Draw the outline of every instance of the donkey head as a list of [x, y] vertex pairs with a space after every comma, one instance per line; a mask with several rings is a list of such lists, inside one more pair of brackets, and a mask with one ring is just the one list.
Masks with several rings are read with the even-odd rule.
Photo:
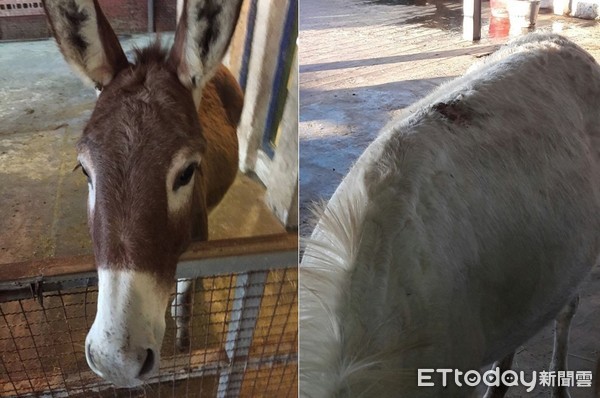
[[88, 181], [88, 219], [99, 277], [98, 313], [84, 345], [88, 364], [97, 374], [119, 386], [136, 386], [156, 372], [159, 366], [159, 351], [165, 328], [165, 312], [173, 285], [178, 257], [185, 249], [193, 236], [207, 239], [206, 184], [202, 174], [206, 141], [202, 133], [197, 111], [203, 88], [217, 70], [230, 40], [239, 15], [241, 0], [189, 0], [178, 25], [172, 49], [167, 53], [157, 44], [137, 52], [136, 63], [130, 64], [96, 0], [46, 0], [44, 4], [54, 36], [66, 60], [85, 80], [101, 90], [96, 106], [77, 146], [79, 164]]

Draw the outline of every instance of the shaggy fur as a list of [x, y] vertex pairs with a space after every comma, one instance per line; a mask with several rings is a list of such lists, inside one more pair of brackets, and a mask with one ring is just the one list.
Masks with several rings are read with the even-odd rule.
[[600, 116], [596, 106], [600, 93], [600, 67], [584, 50], [558, 35], [529, 35], [510, 44], [465, 75], [445, 85], [407, 110], [403, 118], [390, 124], [366, 150], [334, 193], [307, 245], [300, 271], [300, 389], [302, 397], [466, 397], [472, 390], [449, 385], [445, 390], [435, 377], [436, 387], [417, 388], [416, 369], [425, 368], [477, 369], [509, 355], [557, 315], [574, 294], [582, 279], [600, 258]]

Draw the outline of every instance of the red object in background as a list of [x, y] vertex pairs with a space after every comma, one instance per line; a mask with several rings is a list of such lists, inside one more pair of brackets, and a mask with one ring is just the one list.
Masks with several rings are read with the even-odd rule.
[[492, 17], [499, 18], [509, 18], [506, 2], [506, 0], [490, 0], [490, 6]]
[[492, 38], [497, 38], [506, 37], [509, 35], [510, 27], [510, 20], [506, 17], [499, 18], [493, 16], [490, 18], [489, 37]]

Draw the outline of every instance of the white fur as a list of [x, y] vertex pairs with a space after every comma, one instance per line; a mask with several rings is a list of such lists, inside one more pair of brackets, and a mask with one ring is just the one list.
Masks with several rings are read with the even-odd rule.
[[[146, 349], [152, 349], [156, 355], [153, 369], [147, 376], [157, 371], [159, 366], [159, 353], [165, 329], [164, 309], [168, 305], [169, 291], [158, 284], [154, 275], [139, 271], [121, 270], [116, 266], [98, 268], [98, 312], [86, 339], [86, 358], [91, 369], [100, 376], [121, 387], [132, 387], [140, 384], [144, 381], [138, 377], [146, 356]], [[90, 350], [93, 356], [93, 364], [90, 360]]]
[[[189, 0], [182, 5], [187, 7], [187, 28], [183, 61], [178, 68], [178, 76], [183, 85], [191, 89], [195, 103], [199, 105], [202, 95], [202, 89], [205, 85], [211, 79], [221, 63], [226, 50], [229, 45], [230, 37], [237, 23], [236, 17], [240, 7], [241, 0], [213, 0], [209, 3], [218, 5], [219, 11], [210, 21], [205, 18], [198, 18], [196, 11], [205, 8], [207, 0]], [[213, 23], [219, 26], [218, 35], [212, 38], [211, 45], [206, 54], [202, 54], [202, 49], [200, 45]]]
[[[554, 345], [552, 359], [550, 366], [550, 371], [560, 372], [567, 369], [568, 343], [571, 323], [572, 319], [576, 312], [579, 300], [579, 296], [576, 296], [558, 315], [554, 323]], [[556, 385], [552, 387], [553, 397], [570, 398], [570, 394], [565, 394], [560, 385]]]
[[[455, 386], [416, 388], [416, 368], [478, 369], [511, 353], [552, 319], [570, 299], [591, 267], [600, 260], [600, 115], [596, 105], [600, 97], [600, 68], [583, 50], [556, 35], [530, 35], [517, 40], [463, 77], [448, 83], [406, 111], [404, 119], [394, 122], [369, 146], [336, 190], [309, 240], [300, 269], [300, 391], [302, 397], [468, 397], [472, 390]], [[452, 122], [433, 105], [454, 103], [464, 118]]]
[[81, 165], [86, 171], [90, 179], [88, 182], [88, 217], [91, 217], [94, 213], [95, 204], [96, 200], [95, 185], [96, 178], [95, 177], [95, 170], [87, 152], [82, 152], [84, 153], [79, 154], [78, 159]]
[[[87, 84], [106, 86], [112, 79], [116, 72], [108, 61], [99, 34], [95, 8], [92, 0], [53, 0], [45, 3], [45, 7], [50, 15], [57, 34], [62, 40], [61, 48], [66, 60], [71, 66]], [[77, 48], [71, 45], [70, 41], [70, 33], [74, 29], [69, 20], [63, 13], [62, 10], [70, 10], [73, 5], [81, 12], [89, 16], [83, 22], [79, 33], [88, 45], [83, 53]]]
[[88, 182], [88, 216], [92, 216], [94, 213], [96, 198], [95, 190], [93, 182]]
[[90, 18], [83, 24], [82, 32], [85, 39], [88, 44], [84, 59], [84, 66], [93, 80], [105, 86], [112, 80], [114, 73], [108, 61], [98, 33], [98, 29], [96, 16], [92, 0], [75, 0], [80, 9], [84, 9], [90, 14]]
[[201, 160], [200, 154], [190, 154], [186, 148], [176, 153], [172, 160], [167, 174], [166, 185], [169, 215], [175, 215], [188, 204], [189, 204], [192, 197], [193, 189], [196, 176], [195, 173], [190, 183], [181, 187], [175, 191], [173, 191], [173, 185], [175, 180], [183, 170], [191, 164], [195, 162], [199, 164]]

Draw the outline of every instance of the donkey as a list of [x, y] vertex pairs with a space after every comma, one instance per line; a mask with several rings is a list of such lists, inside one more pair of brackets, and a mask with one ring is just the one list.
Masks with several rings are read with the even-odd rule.
[[91, 117], [77, 146], [79, 164], [88, 181], [88, 220], [98, 272], [99, 287], [97, 315], [86, 339], [85, 348], [87, 362], [94, 372], [119, 387], [133, 387], [141, 384], [159, 369], [161, 345], [165, 329], [165, 312], [174, 281], [178, 258], [193, 238], [208, 239], [207, 215], [220, 201], [234, 180], [238, 167], [238, 146], [236, 130], [243, 103], [242, 92], [234, 77], [221, 63], [239, 16], [241, 0], [190, 0], [183, 10], [170, 51], [163, 50], [158, 43], [137, 51], [135, 63], [129, 63], [97, 0], [45, 0], [44, 5], [53, 34], [66, 61], [87, 81], [101, 91]]
[[[600, 95], [600, 66], [581, 48], [559, 35], [541, 34], [519, 38], [461, 77], [444, 85], [409, 109], [402, 119], [389, 125], [359, 158], [330, 199], [306, 245], [300, 269], [300, 390], [303, 397], [467, 397], [474, 393], [473, 387], [455, 385], [456, 373], [448, 375], [446, 388], [440, 373], [423, 373], [418, 369], [478, 370], [498, 359], [503, 370], [510, 366], [512, 353], [551, 320], [557, 318], [553, 370], [564, 370], [569, 323], [575, 310], [577, 287], [600, 258], [600, 115], [597, 106]], [[507, 387], [500, 384], [487, 390], [486, 397], [502, 397]], [[565, 387], [553, 389], [554, 397], [569, 396]]]

